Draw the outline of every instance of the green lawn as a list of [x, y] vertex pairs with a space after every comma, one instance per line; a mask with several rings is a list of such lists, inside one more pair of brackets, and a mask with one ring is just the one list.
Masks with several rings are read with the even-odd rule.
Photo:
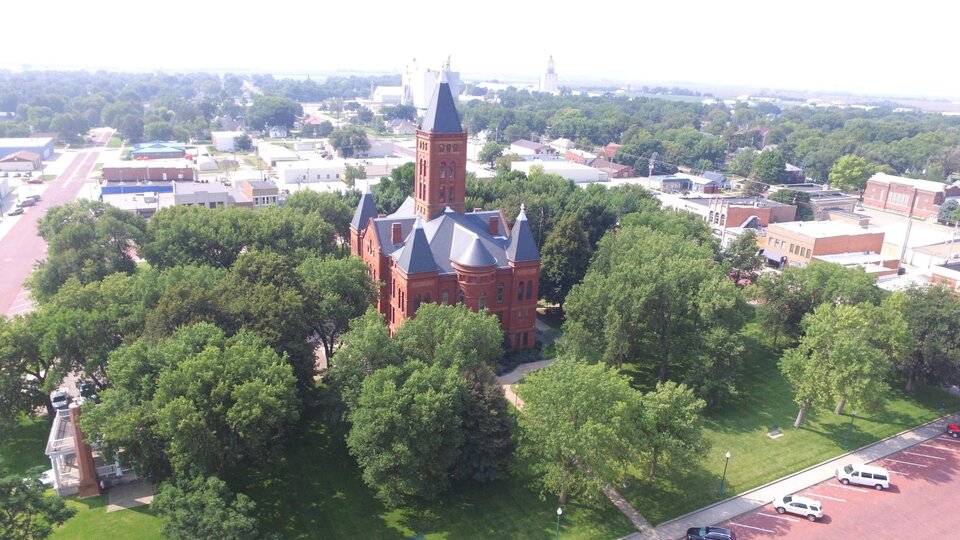
[[[901, 392], [904, 380], [890, 381], [894, 389], [884, 411], [874, 414], [858, 416], [852, 425], [850, 410], [839, 416], [831, 410], [813, 410], [800, 430], [791, 427], [798, 410], [793, 400], [791, 389], [777, 367], [778, 355], [760, 338], [761, 332], [755, 322], [746, 328], [749, 341], [741, 385], [741, 397], [718, 412], [709, 414], [705, 423], [705, 437], [713, 443], [710, 452], [700, 465], [686, 470], [662, 471], [661, 478], [653, 482], [645, 481], [646, 471], [635, 470], [636, 477], [622, 494], [651, 522], [657, 524], [720, 500], [719, 489], [727, 450], [732, 455], [726, 477], [726, 496], [740, 493], [844, 453], [845, 447], [851, 450], [913, 427], [960, 408], [960, 400], [939, 389], [920, 387], [914, 397]], [[777, 439], [768, 438], [767, 431], [772, 426], [779, 426], [785, 435]]]
[[[250, 474], [244, 491], [256, 501], [264, 533], [281, 532], [285, 538], [407, 538], [420, 534], [427, 538], [551, 538], [556, 528], [555, 500], [543, 501], [525, 485], [526, 474], [519, 465], [518, 478], [481, 485], [469, 485], [456, 488], [440, 502], [428, 508], [390, 510], [384, 507], [362, 481], [359, 471], [346, 449], [343, 432], [317, 418], [305, 419], [307, 431], [291, 440], [279, 466]], [[632, 532], [632, 525], [604, 497], [594, 498], [565, 506], [561, 526], [561, 536], [570, 539], [615, 538]]]
[[94, 498], [82, 500], [71, 497], [67, 498], [68, 506], [77, 509], [77, 513], [61, 527], [57, 529], [51, 537], [52, 540], [83, 540], [107, 538], [114, 540], [162, 540], [160, 520], [155, 514], [151, 505], [143, 506], [110, 513], [106, 513], [107, 495]]
[[107, 144], [107, 148], [120, 148], [122, 145], [122, 138], [116, 135], [113, 135]]
[[10, 474], [23, 475], [30, 469], [36, 467], [50, 468], [50, 462], [44, 453], [49, 427], [44, 419], [29, 419], [23, 418], [19, 427], [7, 438], [0, 440], [0, 468], [6, 469]]

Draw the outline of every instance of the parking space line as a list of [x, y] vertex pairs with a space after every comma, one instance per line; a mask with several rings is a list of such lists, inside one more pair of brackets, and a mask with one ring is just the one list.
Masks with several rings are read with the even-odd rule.
[[757, 515], [778, 519], [795, 522], [799, 522], [799, 519], [783, 516], [776, 514], [770, 514], [759, 512]]
[[946, 460], [946, 458], [942, 457], [925, 454], [906, 451], [902, 453], [906, 454], [923, 457], [934, 459], [942, 460]]
[[829, 484], [825, 484], [823, 485], [833, 487], [862, 492], [866, 492], [870, 490], [850, 486], [839, 484], [834, 484], [830, 483]]
[[960, 443], [960, 439], [950, 436], [944, 435], [942, 435], [936, 439], [940, 440], [955, 443]]
[[775, 533], [775, 531], [759, 527], [751, 526], [733, 522], [730, 522], [730, 524], [736, 526], [745, 528], [750, 529], [766, 532], [771, 534]]
[[914, 466], [926, 468], [928, 466], [927, 465], [910, 462], [902, 461], [889, 458], [885, 458], [886, 461]]
[[918, 446], [922, 446], [935, 449], [953, 452], [960, 452], [960, 449], [949, 448], [927, 444], [921, 444]]
[[888, 472], [898, 475], [905, 476], [909, 476], [909, 473], [902, 472], [889, 469], [888, 468]]
[[845, 502], [846, 502], [846, 499], [838, 498], [824, 495], [810, 492], [806, 492], [805, 495], [809, 495], [807, 496], [822, 498], [834, 501]]

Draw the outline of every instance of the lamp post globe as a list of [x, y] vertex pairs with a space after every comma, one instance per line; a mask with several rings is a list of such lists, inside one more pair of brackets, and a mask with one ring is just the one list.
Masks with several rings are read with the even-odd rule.
[[563, 514], [562, 507], [558, 507], [556, 511], [557, 517], [556, 539], [559, 540], [559, 533], [561, 515]]

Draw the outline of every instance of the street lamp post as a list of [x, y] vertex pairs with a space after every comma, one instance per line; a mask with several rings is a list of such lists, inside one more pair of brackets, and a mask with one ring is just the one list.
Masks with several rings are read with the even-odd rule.
[[556, 512], [557, 514], [557, 522], [556, 535], [556, 539], [559, 540], [560, 520], [563, 512], [561, 507], [558, 507]]
[[725, 455], [725, 464], [722, 477], [719, 491], [722, 496], [725, 488], [725, 477], [727, 470], [728, 465], [731, 457], [731, 454], [728, 450]]

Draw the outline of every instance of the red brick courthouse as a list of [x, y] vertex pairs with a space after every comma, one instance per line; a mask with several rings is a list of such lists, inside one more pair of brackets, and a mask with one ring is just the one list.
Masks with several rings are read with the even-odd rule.
[[497, 316], [513, 350], [534, 347], [537, 292], [540, 270], [540, 256], [523, 208], [510, 231], [501, 210], [465, 212], [467, 132], [462, 128], [448, 82], [442, 78], [433, 95], [426, 115], [416, 134], [417, 145], [414, 192], [395, 213], [381, 218], [369, 191], [362, 196], [351, 223], [351, 252], [361, 257], [370, 269], [373, 278], [382, 282], [379, 292], [378, 310], [386, 319], [392, 332], [397, 330], [404, 320], [411, 317], [422, 303], [463, 303], [473, 310], [485, 309]]

